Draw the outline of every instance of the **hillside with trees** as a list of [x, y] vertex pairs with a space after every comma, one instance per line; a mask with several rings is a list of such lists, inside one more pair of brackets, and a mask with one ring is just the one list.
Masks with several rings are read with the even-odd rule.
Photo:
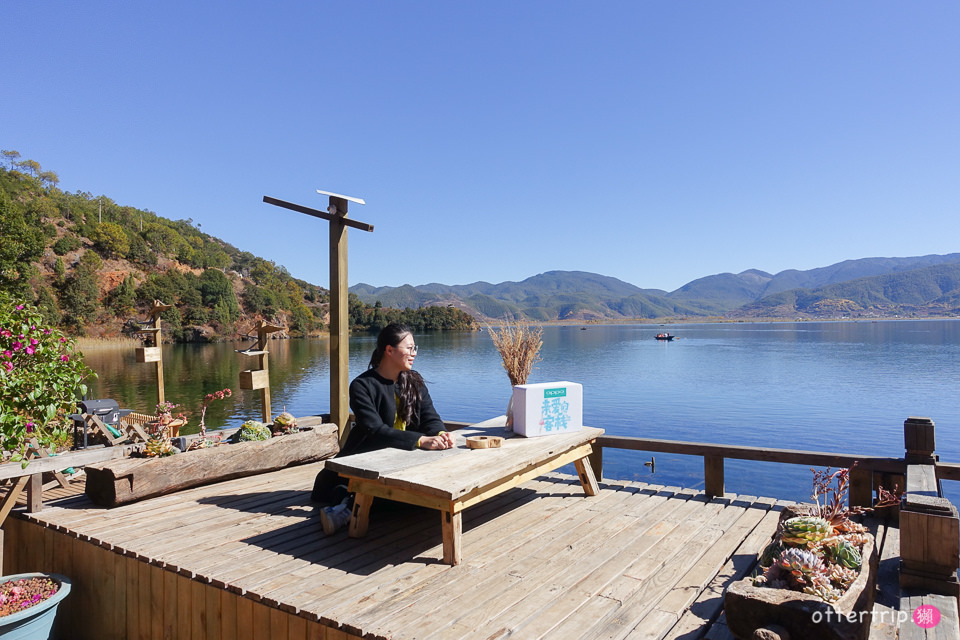
[[[163, 314], [164, 336], [174, 341], [209, 341], [232, 339], [248, 334], [261, 318], [286, 327], [286, 336], [325, 335], [328, 321], [329, 291], [294, 277], [283, 267], [205, 233], [190, 219], [172, 220], [146, 210], [119, 204], [107, 197], [83, 192], [70, 193], [58, 189], [59, 177], [33, 160], [21, 160], [18, 151], [4, 151], [0, 180], [0, 288], [40, 307], [46, 321], [73, 334], [109, 338], [129, 333], [155, 298], [174, 306]], [[392, 319], [402, 319], [421, 330], [473, 328], [472, 317], [452, 307], [399, 310], [368, 305], [353, 297], [350, 304], [350, 320], [356, 330], [377, 330]]]

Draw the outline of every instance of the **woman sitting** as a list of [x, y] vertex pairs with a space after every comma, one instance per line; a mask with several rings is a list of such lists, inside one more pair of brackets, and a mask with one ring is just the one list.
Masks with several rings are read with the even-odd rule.
[[[355, 422], [338, 457], [393, 447], [401, 449], [448, 449], [454, 446], [454, 437], [445, 431], [443, 422], [435, 410], [422, 376], [412, 368], [418, 349], [411, 330], [403, 324], [393, 323], [381, 330], [367, 370], [352, 381], [349, 392], [350, 405], [355, 417]], [[352, 500], [342, 479], [334, 472], [324, 469], [317, 476], [311, 498], [315, 501], [335, 504], [321, 510], [321, 521], [325, 534], [330, 535], [349, 522]]]

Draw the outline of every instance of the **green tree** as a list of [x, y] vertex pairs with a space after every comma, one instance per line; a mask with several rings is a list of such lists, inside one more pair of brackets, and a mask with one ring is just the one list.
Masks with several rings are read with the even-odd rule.
[[103, 222], [95, 227], [93, 232], [90, 238], [98, 252], [105, 257], [121, 257], [126, 255], [130, 249], [130, 243], [126, 233], [121, 225], [111, 222]]
[[79, 264], [86, 267], [95, 272], [102, 268], [103, 262], [99, 255], [95, 251], [87, 250], [80, 256]]
[[37, 288], [35, 302], [34, 303], [43, 317], [44, 323], [50, 326], [54, 326], [58, 324], [60, 319], [60, 311], [57, 303], [56, 298], [48, 286], [43, 285]]
[[85, 331], [85, 324], [96, 317], [98, 310], [98, 289], [97, 276], [94, 270], [85, 265], [81, 264], [64, 281], [60, 291], [60, 307], [64, 310], [63, 322], [74, 329], [77, 333], [82, 335]]
[[63, 236], [53, 243], [52, 248], [55, 254], [59, 256], [63, 256], [72, 251], [74, 251], [82, 246], [81, 241], [76, 236], [69, 234]]
[[8, 168], [11, 170], [15, 168], [17, 160], [22, 156], [18, 151], [14, 150], [0, 150], [0, 154], [2, 154], [8, 164]]
[[132, 275], [127, 275], [124, 279], [110, 294], [110, 306], [116, 316], [123, 316], [130, 315], [133, 311], [136, 298], [136, 286]]
[[[239, 306], [230, 279], [218, 269], [207, 269], [200, 277], [200, 288], [203, 304], [209, 307], [223, 306], [228, 318], [227, 322], [220, 322], [226, 324], [238, 318], [240, 314]], [[216, 309], [213, 316], [219, 322]]]
[[23, 207], [12, 201], [5, 192], [0, 191], [0, 252], [0, 289], [16, 294], [25, 293], [29, 287], [28, 276], [31, 264], [39, 259], [42, 255], [45, 243], [39, 217], [34, 213], [30, 213]]

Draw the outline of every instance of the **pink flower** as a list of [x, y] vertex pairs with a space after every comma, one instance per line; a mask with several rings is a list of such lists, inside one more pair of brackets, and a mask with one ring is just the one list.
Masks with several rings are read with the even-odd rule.
[[25, 352], [29, 355], [34, 355], [37, 349], [33, 346], [30, 346], [26, 347]]
[[11, 362], [8, 361], [3, 363], [4, 368], [9, 372], [13, 370], [14, 366]]
[[4, 329], [5, 330], [0, 330], [0, 336], [7, 337], [11, 337], [12, 335], [11, 331]]
[[34, 423], [32, 422], [27, 422], [25, 426], [26, 428], [26, 433], [32, 433], [34, 429]]
[[66, 338], [62, 337], [60, 339], [60, 343], [66, 343]]
[[30, 343], [31, 346], [36, 346], [39, 344], [39, 340], [35, 339], [36, 338], [31, 338]]
[[69, 360], [69, 356], [67, 355], [62, 355], [61, 354], [60, 359], [62, 362], [68, 362]]
[[22, 310], [24, 309], [24, 305], [22, 304], [18, 305], [16, 307], [17, 310]]
[[18, 341], [14, 341], [11, 346], [12, 346], [14, 352], [18, 351], [23, 348], [23, 344], [22, 343]]
[[7, 350], [6, 349], [3, 353], [3, 355], [7, 360], [11, 359], [13, 354], [11, 351]]
[[43, 331], [43, 332], [45, 335], [49, 335], [51, 332], [52, 331], [48, 328], [45, 328]]

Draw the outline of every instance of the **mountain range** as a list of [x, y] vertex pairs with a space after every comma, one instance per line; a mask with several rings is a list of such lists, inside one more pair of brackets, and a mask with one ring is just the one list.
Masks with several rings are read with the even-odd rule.
[[914, 257], [856, 259], [808, 270], [787, 270], [774, 274], [752, 269], [737, 273], [721, 273], [696, 279], [671, 292], [642, 288], [612, 277], [581, 271], [550, 271], [515, 282], [450, 285], [435, 283], [416, 286], [376, 287], [362, 283], [349, 288], [363, 303], [394, 307], [455, 306], [482, 320], [527, 318], [532, 321], [589, 321], [635, 319], [725, 318], [730, 319], [786, 318], [816, 319], [846, 317], [915, 317], [960, 315], [960, 253]]

